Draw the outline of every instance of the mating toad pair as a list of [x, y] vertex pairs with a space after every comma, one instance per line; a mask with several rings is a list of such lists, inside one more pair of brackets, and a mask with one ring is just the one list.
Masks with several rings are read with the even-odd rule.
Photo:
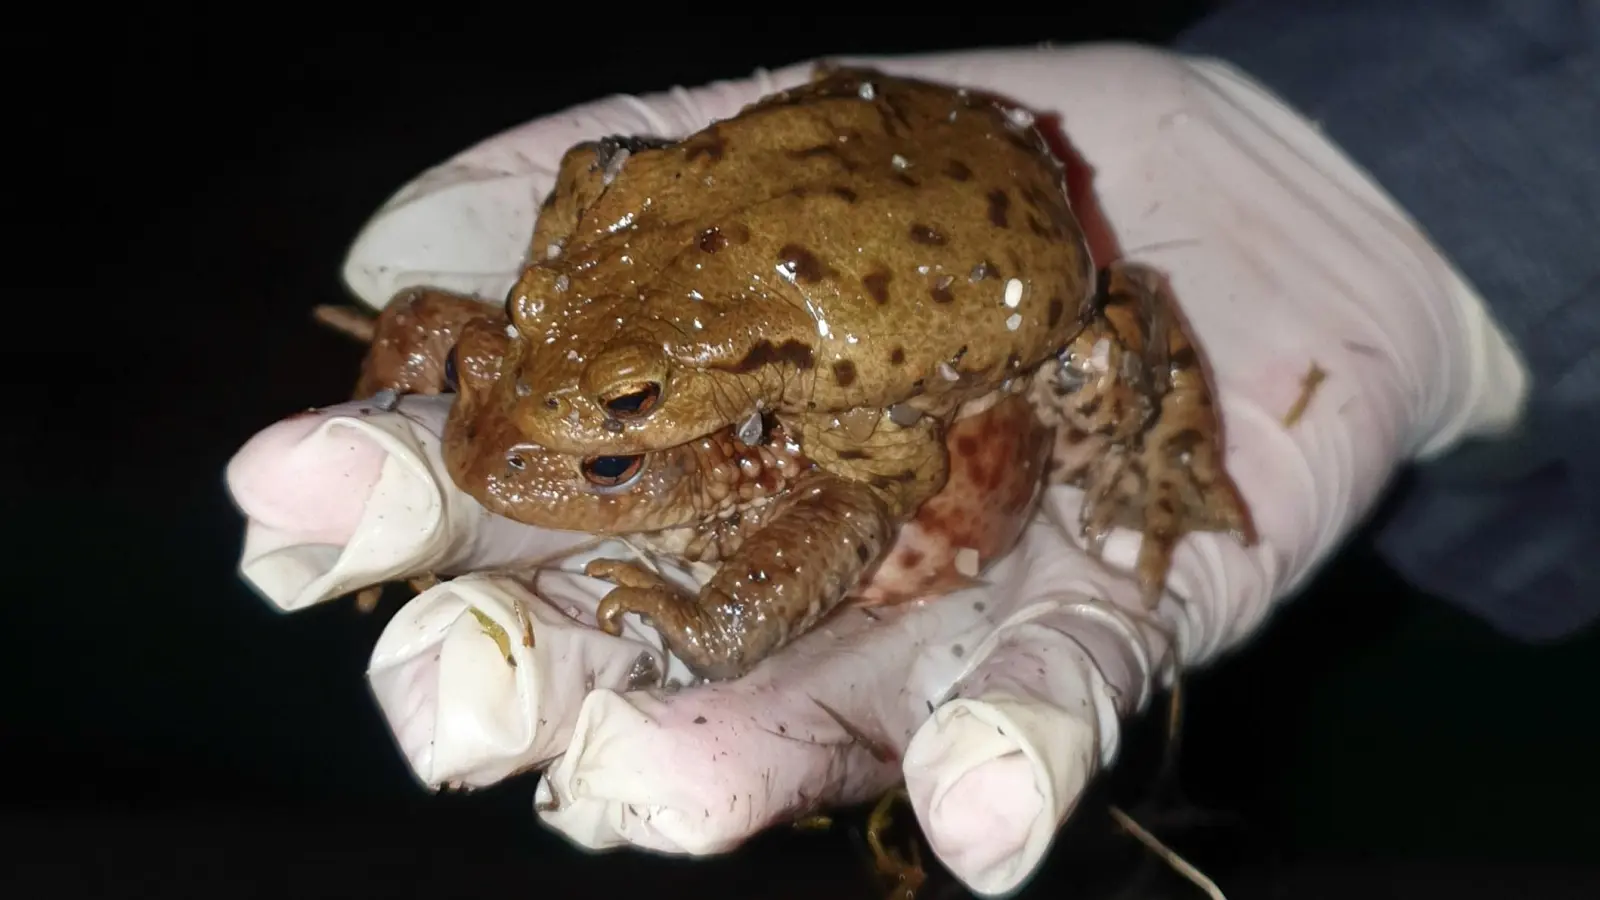
[[890, 603], [967, 586], [1017, 542], [1046, 483], [1084, 488], [1083, 527], [1093, 549], [1117, 526], [1144, 532], [1137, 573], [1148, 604], [1159, 598], [1175, 542], [1189, 530], [1225, 530], [1252, 542], [1249, 514], [1222, 465], [1219, 421], [1204, 367], [1157, 272], [1121, 262], [1097, 270], [1066, 193], [1062, 169], [1029, 115], [968, 91], [856, 69], [821, 69], [808, 85], [771, 96], [683, 140], [610, 139], [571, 148], [535, 226], [529, 262], [503, 309], [428, 289], [403, 292], [381, 314], [357, 394], [455, 391], [443, 454], [455, 485], [494, 512], [532, 525], [638, 538], [716, 570], [696, 597], [631, 562], [597, 561], [588, 570], [619, 585], [601, 603], [599, 625], [615, 634], [628, 611], [646, 617], [697, 675], [736, 678], [846, 602]]

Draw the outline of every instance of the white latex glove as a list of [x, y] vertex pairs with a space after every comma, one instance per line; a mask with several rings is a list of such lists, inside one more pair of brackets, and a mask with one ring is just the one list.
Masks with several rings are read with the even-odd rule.
[[451, 483], [440, 456], [440, 437], [451, 397], [409, 395], [388, 411], [375, 400], [352, 401], [291, 416], [259, 432], [231, 458], [224, 476], [231, 495], [247, 521], [240, 570], [244, 580], [281, 611], [295, 611], [375, 584], [429, 573], [450, 574], [558, 556], [596, 540], [587, 534], [530, 528], [492, 515]]
[[[1140, 612], [1131, 582], [1086, 560], [1062, 522], [1076, 522], [1077, 491], [1054, 489], [1019, 551], [992, 570], [989, 586], [891, 613], [874, 626], [859, 612], [844, 613], [737, 683], [694, 688], [667, 695], [596, 690], [583, 705], [572, 744], [539, 787], [544, 819], [579, 844], [596, 848], [625, 843], [683, 853], [717, 853], [810, 803], [866, 799], [896, 776], [816, 702], [899, 758], [919, 819], [941, 860], [976, 893], [1012, 891], [1032, 872], [1093, 771], [1114, 758], [1119, 718], [1141, 707], [1171, 660], [1198, 665], [1249, 636], [1276, 601], [1294, 592], [1367, 512], [1398, 465], [1511, 426], [1523, 405], [1527, 374], [1471, 289], [1388, 197], [1306, 123], [1240, 74], [1220, 64], [1125, 45], [846, 60], [1005, 94], [1037, 112], [1059, 114], [1074, 145], [1091, 166], [1102, 208], [1127, 256], [1166, 270], [1215, 373], [1228, 438], [1227, 462], [1255, 516], [1261, 543], [1248, 551], [1214, 534], [1191, 536], [1178, 550], [1168, 596], [1152, 616]], [[805, 81], [810, 64], [692, 90], [602, 100], [538, 120], [479, 144], [403, 188], [368, 224], [346, 259], [345, 280], [366, 303], [378, 308], [399, 288], [426, 283], [499, 300], [514, 282], [539, 204], [568, 145], [609, 134], [685, 135], [769, 92]], [[1293, 426], [1283, 424], [1313, 363], [1327, 375]], [[1106, 560], [1125, 569], [1133, 561], [1134, 536], [1118, 533], [1106, 547]]]
[[608, 586], [575, 573], [595, 554], [624, 555], [625, 548], [578, 533], [533, 528], [490, 514], [451, 483], [440, 459], [440, 433], [451, 398], [407, 396], [389, 411], [370, 401], [354, 401], [288, 418], [265, 429], [244, 445], [227, 467], [226, 481], [247, 522], [240, 570], [245, 580], [281, 611], [295, 611], [383, 581], [493, 569], [506, 564], [548, 560], [569, 571], [473, 574], [437, 585], [408, 602], [388, 624], [372, 654], [368, 675], [375, 697], [415, 775], [427, 786], [484, 787], [559, 754], [570, 739], [581, 701], [592, 687], [624, 689], [660, 676], [689, 681], [688, 670], [665, 654], [655, 633], [631, 630], [616, 638], [594, 628], [594, 607]]

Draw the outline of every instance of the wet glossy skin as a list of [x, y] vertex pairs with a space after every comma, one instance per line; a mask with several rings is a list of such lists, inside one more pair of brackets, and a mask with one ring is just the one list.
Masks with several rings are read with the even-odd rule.
[[447, 357], [467, 324], [476, 319], [491, 321], [502, 316], [500, 309], [483, 301], [438, 290], [418, 288], [400, 291], [385, 307], [375, 323], [373, 338], [363, 362], [355, 393], [357, 399], [365, 398], [385, 389], [401, 394], [434, 394], [453, 389], [452, 378], [447, 371]]
[[[683, 598], [630, 572], [608, 600], [608, 629], [628, 610], [662, 623], [679, 621], [684, 645], [698, 645], [724, 676], [742, 671], [800, 627], [828, 613], [877, 561], [888, 540], [949, 478], [944, 429], [960, 406], [1028, 373], [1066, 346], [1092, 310], [1092, 268], [1086, 243], [1066, 199], [1061, 168], [1029, 119], [953, 88], [845, 70], [768, 99], [677, 144], [610, 142], [573, 148], [536, 228], [531, 265], [507, 301], [515, 334], [489, 378], [462, 378], [461, 398], [446, 430], [445, 458], [463, 491], [490, 497], [531, 446], [628, 469], [620, 457], [673, 448], [731, 427], [754, 435], [769, 414], [814, 465], [777, 503], [728, 567], [768, 554], [786, 561], [728, 589], [711, 584], [698, 599]], [[778, 641], [761, 637], [775, 616]]]
[[833, 425], [836, 413], [907, 403], [945, 422], [957, 406], [1049, 357], [1074, 335], [1093, 280], [1084, 239], [1064, 195], [1061, 170], [1036, 131], [993, 104], [948, 87], [846, 69], [762, 102], [677, 144], [582, 146], [569, 153], [539, 223], [529, 267], [507, 302], [520, 334], [479, 415], [510, 418], [529, 441], [564, 453], [621, 455], [675, 446], [765, 411], [775, 412], [825, 471], [871, 485], [894, 516], [906, 514], [939, 488], [946, 462], [935, 422], [905, 428], [892, 422], [842, 435]]
[[[491, 511], [536, 526], [613, 535], [655, 531], [726, 517], [784, 492], [811, 464], [780, 431], [750, 446], [738, 440], [729, 427], [684, 445], [649, 454], [626, 457], [582, 457], [554, 452], [526, 441], [502, 419], [476, 416], [475, 402], [483, 394], [473, 389], [497, 370], [508, 343], [504, 318], [473, 321], [464, 327], [454, 353], [461, 390], [447, 423], [443, 456], [452, 479]], [[483, 447], [494, 447], [494, 453], [472, 452]], [[460, 442], [472, 442], [473, 448], [460, 447]]]
[[[675, 146], [613, 141], [573, 149], [536, 227], [533, 256], [550, 262], [529, 269], [507, 306], [516, 323], [467, 328], [458, 355], [462, 395], [446, 431], [445, 457], [459, 486], [491, 507], [526, 521], [600, 532], [654, 531], [688, 556], [727, 563], [701, 596], [691, 599], [626, 564], [596, 569], [620, 583], [601, 610], [608, 629], [630, 610], [653, 620], [681, 657], [709, 677], [734, 677], [827, 614], [870, 571], [885, 571], [885, 546], [949, 477], [946, 423], [958, 404], [1030, 371], [1018, 348], [1036, 348], [1039, 335], [1060, 336], [1068, 367], [1056, 390], [1033, 389], [1032, 397], [1057, 430], [1054, 478], [1089, 490], [1083, 527], [1096, 545], [1113, 524], [1146, 531], [1138, 569], [1150, 603], [1159, 596], [1173, 545], [1185, 530], [1224, 523], [1247, 535], [1248, 519], [1219, 462], [1218, 425], [1202, 368], [1172, 353], [1189, 345], [1171, 325], [1170, 301], [1114, 268], [1098, 301], [1082, 302], [1089, 259], [1066, 201], [1025, 182], [1029, 130], [972, 128], [960, 139], [917, 143], [918, 105], [937, 95], [948, 124], [1001, 115], [951, 90], [855, 74], [765, 101], [743, 116]], [[609, 361], [636, 387], [641, 373], [662, 387], [596, 433], [607, 452], [562, 453], [531, 441], [526, 427], [550, 411], [581, 433], [584, 403], [599, 397], [592, 375]], [[936, 234], [896, 243], [852, 217], [864, 210], [892, 221], [945, 211]], [[830, 253], [802, 260], [784, 243], [772, 273], [759, 268], [763, 253], [807, 228]], [[642, 434], [702, 427], [717, 427], [651, 454], [624, 454]], [[910, 418], [886, 415], [866, 391], [881, 385], [909, 387]], [[733, 438], [758, 406], [783, 437], [749, 446]], [[1037, 304], [1038, 272], [1052, 273], [1075, 302]], [[950, 313], [949, 327], [906, 327], [905, 309]], [[973, 204], [969, 186], [1008, 179], [1025, 186]], [[981, 324], [985, 312], [1004, 314], [1003, 363]], [[823, 125], [847, 137], [836, 146], [795, 142]], [[912, 160], [944, 163], [935, 189], [918, 180]], [[888, 170], [869, 168], [874, 153], [931, 146], [946, 155], [889, 153]], [[960, 286], [950, 263], [989, 249]], [[718, 410], [710, 420], [674, 420], [683, 410]], [[875, 280], [857, 272], [864, 257], [884, 266]], [[963, 342], [946, 358], [928, 350], [953, 337]], [[686, 164], [705, 156], [722, 163], [713, 173]], [[818, 367], [819, 347], [847, 366]], [[986, 168], [955, 158], [963, 146]], [[698, 178], [691, 192], [674, 186], [689, 174]], [[934, 540], [934, 558], [958, 548]], [[1114, 363], [1108, 376], [1094, 367], [1101, 357]], [[1008, 152], [1003, 178], [990, 177]], [[567, 375], [581, 384], [562, 393]]]
[[[999, 392], [967, 406], [946, 433], [946, 447], [956, 462], [945, 487], [893, 536], [893, 546], [846, 592], [863, 604], [889, 604], [964, 587], [1016, 543], [1044, 481], [1087, 488], [1083, 524], [1096, 542], [1115, 524], [1146, 533], [1137, 569], [1149, 603], [1159, 596], [1174, 543], [1190, 530], [1230, 530], [1253, 541], [1248, 513], [1220, 462], [1219, 424], [1203, 359], [1192, 346], [1164, 279], [1144, 267], [1113, 264], [1107, 279], [1104, 313], [1069, 349], [1058, 376], [1051, 366], [1021, 396]], [[598, 487], [579, 459], [524, 444], [517, 435], [475, 434], [475, 439], [514, 451], [518, 462], [493, 473], [456, 473], [487, 485], [478, 498], [494, 511], [534, 525], [609, 534], [633, 534], [646, 546], [690, 560], [743, 566], [718, 570], [716, 595], [747, 594], [735, 634], [707, 642], [701, 622], [672, 615], [672, 609], [695, 607], [674, 594], [656, 623], [676, 653], [706, 675], [739, 670], [807, 630], [820, 618], [806, 598], [859, 572], [858, 559], [811, 559], [773, 592], [747, 573], [770, 571], [818, 549], [787, 529], [774, 530], [751, 548], [745, 541], [766, 528], [782, 497], [811, 466], [777, 427], [753, 448], [736, 439], [730, 428], [691, 444], [642, 457], [638, 470], [613, 487]], [[507, 343], [504, 320], [479, 303], [437, 292], [409, 292], [387, 307], [362, 373], [369, 392], [386, 388], [431, 393], [447, 388], [443, 358], [456, 337], [455, 365], [467, 382], [493, 377]], [[596, 570], [624, 582], [619, 591], [671, 592], [671, 588], [628, 564], [609, 563]], [[613, 617], [627, 609], [609, 600], [604, 610]], [[737, 667], [727, 668], [738, 647], [746, 650]]]
[[[737, 553], [746, 536], [760, 529], [772, 507], [769, 502], [811, 466], [777, 427], [758, 446], [746, 446], [730, 430], [648, 456], [636, 476], [614, 488], [597, 487], [577, 458], [524, 446], [522, 467], [488, 475], [483, 500], [492, 511], [529, 524], [601, 534], [634, 535], [645, 546], [692, 561], [719, 563]], [[1040, 423], [1026, 397], [1019, 394], [995, 394], [966, 406], [946, 434], [946, 445], [956, 463], [943, 489], [900, 529], [890, 550], [851, 592], [857, 603], [876, 607], [946, 592], [965, 586], [1014, 545], [1031, 516], [1051, 449], [1050, 430]], [[454, 389], [445, 361], [452, 350], [470, 378], [504, 348], [504, 319], [482, 302], [437, 291], [403, 292], [384, 309], [363, 366], [358, 398], [383, 390], [431, 394]]]

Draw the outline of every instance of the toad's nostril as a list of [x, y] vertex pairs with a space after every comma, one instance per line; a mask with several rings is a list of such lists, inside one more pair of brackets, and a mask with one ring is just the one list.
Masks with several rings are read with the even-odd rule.
[[639, 418], [649, 415], [658, 404], [661, 393], [661, 385], [656, 382], [642, 382], [628, 385], [602, 396], [601, 403], [610, 414], [618, 418]]

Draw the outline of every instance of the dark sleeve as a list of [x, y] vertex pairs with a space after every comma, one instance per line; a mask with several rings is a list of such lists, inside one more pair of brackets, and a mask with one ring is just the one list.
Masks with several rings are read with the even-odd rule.
[[1600, 284], [1600, 4], [1592, 0], [1242, 0], [1225, 5], [1174, 43], [1179, 52], [1221, 58], [1254, 77], [1313, 120], [1397, 199], [1481, 294], [1533, 373], [1529, 415], [1520, 433], [1503, 440], [1469, 446], [1411, 473], [1376, 532], [1381, 552], [1414, 586], [1468, 608], [1508, 634], [1531, 641], [1563, 638], [1600, 618]]

